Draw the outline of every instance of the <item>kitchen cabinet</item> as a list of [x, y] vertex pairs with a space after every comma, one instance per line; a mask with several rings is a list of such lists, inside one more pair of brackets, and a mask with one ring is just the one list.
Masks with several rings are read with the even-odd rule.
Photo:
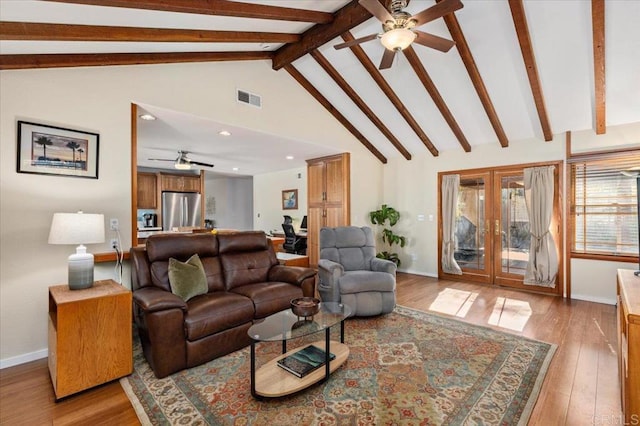
[[620, 424], [637, 424], [640, 417], [640, 277], [634, 275], [632, 270], [618, 269], [617, 276], [618, 358], [621, 392], [621, 402], [624, 419]]
[[310, 265], [316, 267], [319, 257], [319, 231], [321, 227], [327, 227], [346, 226], [350, 224], [350, 153], [345, 153], [337, 155], [307, 160], [308, 200], [307, 223], [307, 253]]
[[67, 284], [49, 287], [48, 355], [48, 365], [56, 399], [129, 375], [133, 370], [132, 333], [132, 292], [112, 280], [96, 281], [92, 287], [80, 290], [70, 290]]
[[157, 179], [155, 174], [139, 172], [137, 175], [137, 209], [151, 209], [155, 210], [157, 207]]
[[162, 191], [191, 192], [201, 192], [201, 180], [200, 175], [185, 175], [165, 174], [163, 173], [160, 175]]

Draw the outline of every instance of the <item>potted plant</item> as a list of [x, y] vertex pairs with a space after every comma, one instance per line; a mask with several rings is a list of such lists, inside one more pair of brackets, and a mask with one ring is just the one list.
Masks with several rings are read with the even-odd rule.
[[[372, 224], [377, 225], [381, 225], [385, 227], [382, 232], [382, 242], [389, 244], [389, 251], [382, 251], [377, 253], [376, 257], [392, 261], [399, 267], [401, 263], [397, 253], [393, 253], [391, 252], [393, 245], [398, 244], [403, 248], [406, 244], [406, 237], [394, 233], [391, 228], [400, 220], [400, 213], [392, 207], [382, 203], [381, 209], [369, 212]], [[388, 222], [388, 229], [387, 227], [386, 222]]]

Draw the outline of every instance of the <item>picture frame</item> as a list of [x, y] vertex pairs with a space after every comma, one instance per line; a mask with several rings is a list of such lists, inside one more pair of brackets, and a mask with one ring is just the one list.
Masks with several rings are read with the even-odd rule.
[[24, 121], [17, 121], [17, 173], [25, 173], [98, 179], [99, 134], [95, 133]]
[[282, 191], [282, 210], [291, 210], [298, 209], [298, 189], [288, 189]]

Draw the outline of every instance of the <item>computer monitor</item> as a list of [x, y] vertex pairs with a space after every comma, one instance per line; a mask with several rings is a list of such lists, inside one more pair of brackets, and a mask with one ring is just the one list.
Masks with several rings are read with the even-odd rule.
[[300, 230], [302, 230], [306, 231], [307, 229], [307, 216], [305, 215], [302, 220], [300, 227]]

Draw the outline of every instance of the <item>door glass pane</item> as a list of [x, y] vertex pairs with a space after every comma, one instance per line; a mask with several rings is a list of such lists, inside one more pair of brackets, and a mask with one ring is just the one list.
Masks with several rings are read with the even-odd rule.
[[502, 272], [513, 274], [524, 275], [529, 257], [530, 237], [529, 219], [525, 201], [523, 175], [518, 176], [501, 177], [501, 218], [500, 222], [501, 238], [501, 258]]
[[460, 268], [485, 270], [484, 236], [485, 230], [485, 183], [483, 178], [473, 178], [467, 179], [463, 178], [460, 182], [456, 215], [456, 228], [455, 232], [456, 240], [456, 246], [454, 256]]

